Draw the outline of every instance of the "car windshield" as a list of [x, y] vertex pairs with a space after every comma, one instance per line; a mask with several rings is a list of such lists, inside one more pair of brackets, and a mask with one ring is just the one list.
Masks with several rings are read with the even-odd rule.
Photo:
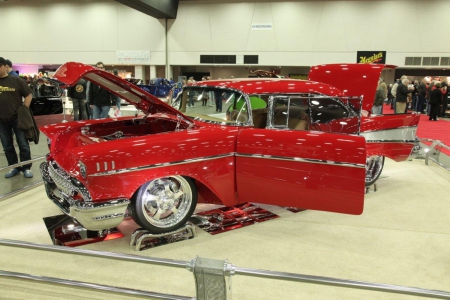
[[211, 87], [185, 87], [182, 92], [178, 94], [171, 104], [174, 107], [182, 112], [187, 116], [205, 121], [216, 122], [232, 125], [237, 124], [249, 124], [249, 117], [248, 104], [245, 96], [241, 93], [237, 91], [227, 89]]

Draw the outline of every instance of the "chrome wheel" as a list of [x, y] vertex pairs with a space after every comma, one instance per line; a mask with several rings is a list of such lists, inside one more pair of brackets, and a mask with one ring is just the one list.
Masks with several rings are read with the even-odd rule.
[[197, 202], [197, 194], [195, 186], [190, 179], [185, 178], [181, 176], [172, 176], [155, 179], [145, 184], [140, 188], [132, 205], [133, 216], [139, 225], [152, 232], [157, 233], [162, 233], [172, 231], [184, 225], [192, 214]]
[[368, 186], [374, 184], [379, 177], [383, 169], [384, 163], [384, 156], [371, 156], [366, 158], [366, 172], [365, 185]]

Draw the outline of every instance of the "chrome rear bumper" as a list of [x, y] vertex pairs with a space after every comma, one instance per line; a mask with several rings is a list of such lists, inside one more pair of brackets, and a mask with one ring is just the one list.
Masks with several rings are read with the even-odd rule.
[[[56, 174], [53, 172], [49, 173], [49, 162], [45, 162], [40, 165], [40, 169], [48, 197], [67, 215], [75, 219], [88, 230], [102, 230], [112, 228], [120, 224], [124, 218], [127, 207], [130, 202], [128, 199], [124, 198], [115, 199], [99, 203], [87, 202], [82, 202], [72, 198], [73, 194], [67, 195], [66, 193], [71, 190], [75, 192], [79, 189], [79, 187], [73, 186], [74, 187], [59, 189], [61, 177], [54, 180], [50, 174]], [[70, 185], [72, 184], [69, 179], [64, 185]], [[83, 192], [85, 195], [86, 191], [83, 187]], [[55, 184], [56, 180], [59, 184]]]

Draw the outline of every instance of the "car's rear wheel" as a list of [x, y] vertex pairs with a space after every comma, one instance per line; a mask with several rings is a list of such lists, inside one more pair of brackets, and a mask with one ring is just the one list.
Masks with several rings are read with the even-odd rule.
[[169, 176], [152, 180], [141, 186], [135, 195], [131, 204], [131, 208], [133, 217], [138, 224], [152, 233], [156, 234], [169, 232], [177, 229], [183, 226], [191, 216], [197, 204], [197, 189], [192, 179], [181, 176]]
[[375, 183], [379, 177], [383, 169], [385, 157], [383, 156], [371, 156], [366, 158], [366, 172], [365, 185], [367, 186], [371, 185]]

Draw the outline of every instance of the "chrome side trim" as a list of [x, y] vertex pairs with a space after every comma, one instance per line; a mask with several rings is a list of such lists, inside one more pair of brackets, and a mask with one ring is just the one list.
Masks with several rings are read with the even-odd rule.
[[233, 156], [249, 157], [258, 158], [280, 160], [300, 162], [309, 163], [321, 164], [336, 165], [347, 167], [365, 168], [365, 164], [357, 164], [344, 162], [340, 162], [325, 160], [311, 159], [295, 157], [288, 157], [276, 156], [257, 154], [233, 153], [225, 154], [207, 157], [203, 157], [190, 159], [181, 161], [168, 162], [132, 168], [115, 170], [104, 172], [88, 175], [90, 177], [107, 176], [125, 173], [138, 171], [151, 169], [184, 164], [193, 163], [223, 158]]
[[119, 174], [138, 171], [151, 169], [164, 167], [191, 163], [195, 163], [205, 161], [223, 158], [233, 156], [236, 154], [234, 153], [230, 153], [212, 156], [195, 158], [179, 161], [160, 163], [152, 165], [149, 165], [131, 168], [114, 170], [88, 175], [89, 177], [106, 176]]
[[366, 132], [361, 132], [361, 136], [365, 137], [367, 142], [411, 142], [411, 143], [415, 142], [416, 136], [417, 126], [406, 126], [398, 128]]
[[366, 143], [415, 143], [415, 140], [367, 140]]
[[341, 162], [326, 160], [311, 159], [295, 157], [285, 157], [268, 155], [254, 154], [249, 154], [237, 153], [236, 156], [243, 157], [257, 158], [268, 159], [279, 160], [297, 162], [309, 163], [318, 164], [334, 165], [346, 167], [363, 168], [365, 168], [365, 164], [357, 164], [353, 163]]

